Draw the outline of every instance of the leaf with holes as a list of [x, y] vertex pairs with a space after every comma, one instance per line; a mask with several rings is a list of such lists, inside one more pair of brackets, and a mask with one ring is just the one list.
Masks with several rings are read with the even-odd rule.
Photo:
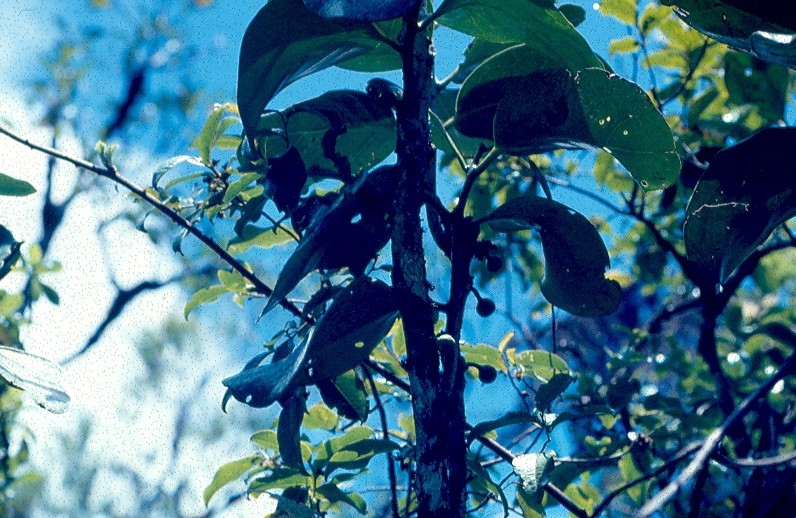
[[612, 154], [644, 189], [657, 189], [671, 184], [679, 176], [680, 162], [675, 150], [672, 134], [664, 118], [639, 86], [599, 68], [584, 68], [565, 54], [543, 54], [536, 48], [521, 44], [501, 52], [486, 61], [473, 72], [463, 84], [457, 99], [455, 126], [464, 135], [476, 138], [490, 139], [507, 152], [518, 154], [530, 154], [570, 148], [602, 148]]
[[696, 263], [709, 281], [724, 282], [760, 244], [764, 242], [775, 228], [796, 214], [796, 178], [788, 172], [796, 159], [796, 128], [770, 128], [759, 131], [749, 138], [721, 151], [711, 160], [708, 168], [698, 182], [687, 208], [687, 217], [684, 227], [684, 237], [688, 258]]
[[540, 233], [545, 261], [545, 274], [541, 284], [542, 293], [549, 302], [575, 315], [591, 317], [602, 316], [612, 313], [617, 309], [621, 298], [621, 290], [617, 281], [605, 278], [605, 271], [610, 265], [608, 253], [597, 230], [586, 218], [563, 204], [543, 198], [531, 196], [523, 196], [507, 202], [484, 219], [494, 231], [505, 232], [535, 228]]
[[242, 41], [239, 61], [237, 99], [244, 130], [250, 139], [256, 136], [256, 129], [261, 113], [276, 93], [298, 79], [364, 54], [380, 45], [379, 33], [371, 23], [328, 19], [318, 15], [308, 9], [301, 0], [271, 0], [257, 14], [247, 28]]

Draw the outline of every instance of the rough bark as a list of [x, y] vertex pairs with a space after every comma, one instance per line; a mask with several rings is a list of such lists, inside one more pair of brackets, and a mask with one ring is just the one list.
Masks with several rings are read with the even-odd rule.
[[426, 34], [417, 30], [416, 17], [407, 17], [401, 41], [403, 59], [404, 97], [397, 109], [398, 123], [398, 160], [402, 176], [398, 189], [396, 219], [392, 241], [393, 269], [393, 285], [396, 290], [407, 343], [411, 393], [417, 440], [415, 458], [415, 485], [419, 517], [463, 516], [465, 512], [466, 458], [464, 416], [461, 364], [457, 346], [439, 348], [434, 329], [436, 313], [429, 294], [420, 213], [425, 193], [433, 189], [436, 166], [434, 149], [431, 144], [429, 111], [435, 94], [433, 47]]

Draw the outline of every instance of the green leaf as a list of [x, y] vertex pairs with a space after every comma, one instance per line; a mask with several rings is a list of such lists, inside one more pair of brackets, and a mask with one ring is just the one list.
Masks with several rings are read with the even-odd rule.
[[292, 347], [289, 341], [283, 342], [277, 349], [271, 363], [258, 366], [259, 362], [264, 358], [262, 354], [255, 356], [244, 368], [240, 373], [222, 380], [222, 384], [228, 388], [222, 404], [222, 409], [230, 397], [255, 408], [267, 407], [279, 399], [292, 387], [292, 383], [304, 366], [308, 348], [308, 340], [312, 335], [311, 331], [297, 346]]
[[199, 306], [217, 301], [220, 297], [229, 292], [225, 286], [221, 285], [215, 285], [197, 291], [186, 304], [184, 311], [184, 318], [187, 320], [192, 311]]
[[285, 465], [302, 473], [306, 473], [301, 451], [300, 430], [306, 407], [306, 400], [304, 396], [300, 394], [296, 394], [283, 403], [283, 407], [280, 413], [277, 429], [277, 438], [279, 447], [279, 451], [282, 461]]
[[367, 510], [367, 505], [360, 495], [343, 492], [335, 483], [329, 482], [318, 487], [315, 491], [332, 504], [339, 503], [344, 503], [354, 508], [362, 515], [366, 514]]
[[236, 116], [232, 116], [224, 117], [224, 114], [229, 113], [237, 114], [237, 107], [232, 103], [224, 103], [226, 104], [215, 105], [211, 113], [199, 134], [194, 140], [191, 145], [199, 151], [200, 157], [203, 164], [207, 166], [212, 165], [212, 161], [211, 152], [217, 141], [229, 127], [240, 122], [240, 119]]
[[470, 345], [464, 343], [461, 347], [461, 352], [464, 358], [465, 362], [480, 365], [488, 365], [504, 373], [509, 373], [503, 359], [501, 352], [496, 348], [492, 346], [484, 344]]
[[259, 149], [265, 149], [269, 156], [284, 151], [287, 142], [299, 150], [309, 175], [319, 177], [330, 176], [339, 178], [358, 174], [384, 160], [395, 150], [396, 142], [395, 118], [390, 105], [366, 93], [348, 90], [328, 92], [316, 98], [300, 103], [278, 113], [270, 113], [262, 117], [259, 123], [257, 141]]
[[585, 21], [586, 16], [586, 12], [582, 7], [572, 4], [564, 4], [559, 7], [559, 11], [563, 14], [572, 25], [576, 27]]
[[569, 374], [553, 374], [548, 382], [540, 386], [537, 390], [535, 398], [535, 408], [541, 412], [546, 411], [552, 402], [564, 392], [574, 380]]
[[636, 25], [637, 9], [637, 0], [602, 0], [599, 4], [600, 13], [607, 16], [611, 16], [628, 25]]
[[618, 282], [605, 278], [605, 271], [609, 266], [609, 255], [596, 229], [584, 216], [557, 202], [543, 198], [531, 196], [523, 196], [506, 202], [485, 219], [493, 230], [503, 232], [537, 228], [541, 238], [545, 261], [545, 273], [541, 286], [542, 293], [551, 303], [573, 314], [591, 317], [607, 315], [615, 311], [621, 299], [621, 290]]
[[358, 21], [379, 21], [402, 17], [416, 9], [421, 0], [358, 0], [354, 1], [348, 0], [304, 0], [304, 4], [314, 13], [327, 18], [341, 18]]
[[438, 23], [484, 40], [499, 43], [526, 43], [541, 54], [557, 57], [567, 55], [567, 61], [579, 67], [602, 66], [601, 62], [597, 59], [586, 41], [561, 12], [554, 7], [552, 2], [538, 2], [526, 0], [445, 0], [438, 9]]
[[252, 443], [261, 448], [267, 450], [278, 452], [278, 441], [276, 432], [272, 430], [261, 430], [252, 435], [250, 439]]
[[334, 452], [329, 459], [328, 464], [330, 470], [339, 468], [354, 471], [364, 469], [375, 455], [398, 450], [399, 446], [395, 443], [386, 439], [374, 439], [368, 438], [353, 442]]
[[318, 403], [308, 409], [307, 414], [304, 419], [304, 425], [306, 429], [329, 430], [333, 430], [339, 422], [338, 416], [324, 404]]
[[775, 228], [796, 214], [796, 184], [792, 175], [786, 174], [796, 159], [796, 128], [770, 128], [759, 131], [751, 137], [719, 152], [712, 160], [696, 187], [687, 208], [687, 217], [684, 227], [684, 237], [688, 258], [695, 263], [708, 281], [724, 282], [760, 244], [764, 242]]
[[342, 435], [336, 436], [320, 444], [316, 448], [316, 452], [313, 463], [314, 468], [318, 469], [326, 466], [332, 456], [336, 453], [355, 443], [373, 438], [373, 430], [366, 426], [353, 426]]
[[4, 278], [11, 270], [21, 256], [21, 242], [17, 242], [9, 230], [0, 225], [0, 258], [3, 258], [0, 262], [0, 279]]
[[541, 425], [539, 418], [526, 412], [512, 411], [499, 418], [479, 423], [473, 427], [468, 436], [468, 443], [493, 431], [507, 426], [528, 424]]
[[207, 506], [214, 495], [223, 487], [241, 478], [250, 470], [257, 465], [261, 459], [257, 454], [234, 461], [230, 462], [220, 467], [215, 474], [211, 482], [204, 491], [203, 496], [204, 504]]
[[159, 165], [153, 174], [151, 185], [153, 188], [157, 188], [157, 185], [164, 175], [168, 173], [172, 169], [178, 165], [187, 162], [197, 165], [201, 165], [203, 164], [194, 157], [187, 155], [179, 155], [169, 159]]
[[222, 203], [226, 204], [233, 200], [239, 194], [250, 186], [250, 185], [262, 176], [258, 173], [244, 173], [236, 180], [229, 185], [225, 191]]
[[672, 134], [664, 118], [641, 89], [634, 84], [600, 68], [585, 68], [566, 53], [542, 53], [536, 48], [520, 45], [508, 49], [487, 60], [471, 74], [462, 86], [457, 101], [455, 126], [467, 137], [493, 139], [498, 146], [513, 154], [534, 154], [564, 148], [591, 148], [604, 149], [616, 157], [644, 189], [657, 189], [672, 184], [679, 176], [680, 162], [675, 150]]
[[676, 11], [686, 23], [717, 40], [730, 46], [764, 60], [796, 69], [796, 5], [791, 2], [758, 2], [734, 0], [662, 0], [662, 4], [676, 7]]
[[531, 493], [518, 484], [516, 493], [518, 502], [522, 511], [523, 518], [544, 518], [546, 515], [545, 508], [542, 501], [544, 494], [543, 492], [539, 491]]
[[509, 516], [509, 503], [501, 486], [493, 481], [488, 470], [481, 466], [481, 463], [471, 456], [467, 457], [467, 465], [470, 478], [469, 484], [473, 492], [482, 492], [491, 494], [500, 502], [503, 508], [503, 516]]
[[245, 133], [250, 139], [256, 135], [256, 129], [261, 113], [275, 94], [294, 81], [313, 73], [361, 55], [377, 47], [380, 42], [378, 33], [371, 23], [326, 19], [308, 10], [301, 0], [271, 0], [259, 11], [246, 30], [241, 46], [238, 74], [237, 100]]
[[293, 469], [285, 468], [275, 468], [269, 473], [250, 482], [248, 493], [254, 497], [258, 496], [272, 489], [284, 489], [292, 487], [308, 487], [311, 483], [311, 478]]
[[397, 303], [391, 287], [380, 281], [362, 277], [353, 282], [337, 295], [329, 308], [316, 325], [315, 333], [308, 347], [313, 380], [334, 378], [352, 369], [368, 358], [371, 352], [387, 335], [398, 315]]
[[340, 415], [348, 419], [364, 422], [368, 415], [368, 396], [363, 383], [354, 370], [342, 374], [333, 380], [318, 380], [317, 385], [324, 403], [338, 410]]
[[0, 376], [11, 385], [27, 392], [39, 406], [53, 413], [59, 414], [66, 411], [70, 398], [62, 384], [63, 371], [59, 365], [45, 358], [11, 347], [0, 346]]
[[559, 356], [553, 353], [539, 350], [530, 350], [507, 355], [513, 364], [529, 371], [539, 380], [545, 382], [549, 382], [552, 378], [558, 374], [568, 374], [570, 371], [566, 362]]
[[29, 195], [35, 193], [36, 189], [29, 183], [23, 180], [19, 180], [4, 174], [0, 172], [0, 196], [5, 196], [20, 197]]
[[293, 236], [282, 227], [274, 228], [264, 228], [249, 224], [244, 227], [240, 236], [232, 239], [228, 245], [228, 251], [234, 255], [242, 254], [251, 248], [256, 247], [266, 249], [293, 241]]

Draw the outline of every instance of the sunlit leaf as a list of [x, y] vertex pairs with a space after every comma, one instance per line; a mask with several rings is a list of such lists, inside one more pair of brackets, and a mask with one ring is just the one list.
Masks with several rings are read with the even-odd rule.
[[318, 487], [316, 491], [324, 498], [331, 503], [344, 503], [352, 507], [358, 512], [363, 515], [367, 513], [367, 507], [365, 501], [359, 495], [343, 492], [336, 484], [329, 482]]
[[53, 413], [59, 414], [65, 412], [70, 399], [62, 384], [63, 372], [59, 365], [45, 358], [11, 347], [0, 346], [0, 376], [11, 385], [27, 392], [39, 406]]
[[616, 310], [622, 297], [619, 283], [604, 276], [609, 264], [609, 255], [596, 229], [584, 216], [557, 202], [540, 197], [526, 196], [511, 200], [499, 207], [485, 219], [494, 231], [504, 232], [534, 228], [540, 233], [545, 260], [545, 274], [541, 284], [542, 293], [551, 303], [573, 314], [592, 317], [610, 314]]
[[514, 364], [528, 371], [541, 381], [548, 382], [557, 374], [567, 374], [570, 372], [568, 364], [559, 356], [554, 353], [538, 350], [530, 350], [509, 354], [509, 360]]
[[796, 214], [796, 182], [793, 175], [787, 173], [796, 159], [796, 128], [772, 128], [762, 130], [751, 137], [718, 153], [713, 159], [697, 185], [689, 202], [684, 230], [686, 249], [689, 259], [697, 264], [708, 280], [722, 283], [765, 240], [776, 227]]
[[242, 478], [246, 473], [258, 464], [260, 457], [256, 455], [253, 455], [248, 457], [227, 463], [219, 468], [215, 474], [212, 481], [206, 488], [203, 494], [204, 505], [208, 505], [213, 496], [223, 487]]
[[220, 297], [229, 292], [226, 287], [219, 285], [215, 285], [207, 288], [203, 288], [197, 291], [186, 304], [184, 311], [184, 317], [186, 320], [192, 311], [199, 306], [217, 301]]
[[[203, 164], [207, 165], [211, 165], [211, 153], [216, 144], [217, 140], [223, 135], [225, 131], [235, 124], [241, 123], [237, 115], [237, 108], [232, 102], [214, 106], [212, 111], [199, 134], [192, 143], [192, 146], [198, 150]], [[225, 117], [228, 112], [234, 114]]]
[[339, 419], [337, 415], [325, 405], [320, 403], [317, 403], [309, 408], [303, 422], [305, 429], [333, 430], [337, 426]]
[[264, 228], [253, 225], [246, 225], [243, 229], [240, 236], [232, 239], [228, 245], [228, 250], [231, 254], [235, 255], [243, 253], [254, 247], [266, 249], [293, 241], [293, 236], [283, 228]]

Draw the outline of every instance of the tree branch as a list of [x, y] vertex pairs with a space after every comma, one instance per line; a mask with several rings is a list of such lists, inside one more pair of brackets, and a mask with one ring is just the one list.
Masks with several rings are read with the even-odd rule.
[[721, 425], [708, 436], [694, 458], [676, 479], [672, 481], [642, 507], [637, 516], [641, 518], [646, 518], [658, 511], [685, 485], [702, 469], [731, 427], [741, 418], [749, 412], [756, 401], [767, 394], [778, 381], [791, 374], [796, 368], [796, 355], [791, 355], [772, 377], [746, 398], [741, 403], [725, 420]]

